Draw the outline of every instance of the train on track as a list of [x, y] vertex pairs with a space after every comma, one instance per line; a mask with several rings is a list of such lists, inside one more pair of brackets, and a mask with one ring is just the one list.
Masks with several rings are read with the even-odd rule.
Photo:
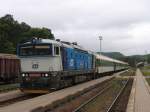
[[20, 74], [20, 61], [17, 57], [16, 55], [8, 54], [4, 54], [0, 53], [0, 84], [11, 83], [12, 81], [12, 83], [16, 81], [17, 78]]
[[124, 62], [117, 60], [101, 55], [98, 54], [85, 49], [75, 43], [66, 42], [58, 40], [54, 40], [37, 38], [33, 38], [32, 40], [19, 44], [17, 50], [17, 54], [20, 59], [21, 67], [21, 73], [20, 77], [21, 81], [20, 86], [21, 91], [28, 93], [46, 93], [63, 88], [74, 85], [75, 84], [87, 81], [112, 73], [127, 69], [128, 68], [128, 64]]

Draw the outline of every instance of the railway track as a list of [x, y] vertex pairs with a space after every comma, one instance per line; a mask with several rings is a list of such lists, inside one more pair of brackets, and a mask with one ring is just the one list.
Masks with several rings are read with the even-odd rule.
[[15, 83], [13, 84], [0, 84], [0, 94], [6, 92], [12, 91], [13, 90], [17, 90], [19, 87], [19, 83]]
[[124, 91], [126, 87], [129, 82], [130, 79], [127, 80], [127, 81], [121, 89], [120, 91], [110, 106], [106, 112], [115, 112], [113, 110], [114, 106], [117, 106], [115, 104], [118, 102], [121, 97], [121, 95]]
[[129, 78], [118, 94], [110, 106], [106, 112], [117, 112], [115, 111], [120, 112], [122, 112], [126, 110], [126, 108], [122, 111], [123, 108], [116, 108], [119, 107], [120, 105], [124, 105], [123, 104], [119, 104], [120, 100], [123, 95], [123, 91], [124, 93], [126, 88], [127, 88], [128, 84], [133, 82], [133, 78], [132, 80], [130, 79]]
[[[98, 97], [104, 94], [106, 94], [107, 90], [109, 90], [112, 86], [113, 85], [108, 85], [107, 87], [103, 89], [90, 99], [81, 105], [72, 112], [84, 112], [88, 111], [84, 108], [87, 107], [89, 105], [90, 105], [98, 99]], [[124, 91], [130, 80], [129, 78], [127, 81], [123, 81], [123, 83], [124, 83], [122, 87], [118, 93], [115, 97], [113, 101], [105, 106], [105, 109], [103, 109], [104, 111], [109, 112], [116, 112], [117, 111], [115, 109], [114, 109], [116, 105], [120, 98], [120, 97]], [[122, 111], [118, 111], [118, 109], [117, 112], [121, 112]]]
[[102, 94], [106, 91], [112, 86], [110, 84], [109, 86], [103, 89], [97, 94], [87, 101], [74, 110], [73, 112], [81, 112], [79, 111], [83, 109], [82, 108], [94, 100], [100, 95]]
[[37, 95], [33, 94], [24, 94], [23, 96], [19, 96], [15, 98], [10, 99], [3, 101], [0, 102], [0, 107], [4, 107], [18, 102], [26, 100], [39, 96], [40, 95], [35, 94]]

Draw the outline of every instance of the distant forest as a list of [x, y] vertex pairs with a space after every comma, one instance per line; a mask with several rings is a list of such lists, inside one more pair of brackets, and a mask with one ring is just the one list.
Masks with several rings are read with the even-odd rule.
[[50, 39], [54, 39], [54, 35], [52, 34], [51, 29], [45, 28], [46, 27], [40, 28], [34, 28], [24, 22], [19, 23], [18, 21], [14, 19], [12, 15], [8, 14], [6, 15], [5, 16], [0, 18], [0, 53], [8, 53], [15, 54], [16, 52], [16, 48], [17, 44], [24, 41], [32, 38], [33, 37], [46, 38]]

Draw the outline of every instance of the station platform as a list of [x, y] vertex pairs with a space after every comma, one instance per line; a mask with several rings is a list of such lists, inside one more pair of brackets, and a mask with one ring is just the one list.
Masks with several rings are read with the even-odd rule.
[[137, 69], [136, 74], [136, 76], [134, 80], [133, 86], [132, 88], [130, 97], [127, 109], [127, 112], [150, 112], [150, 95], [149, 86], [146, 81], [144, 77], [139, 69]]

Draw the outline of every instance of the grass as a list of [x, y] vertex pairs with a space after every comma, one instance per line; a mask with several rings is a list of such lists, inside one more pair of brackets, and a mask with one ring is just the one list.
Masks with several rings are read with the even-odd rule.
[[142, 68], [141, 69], [141, 70], [144, 76], [150, 76], [150, 66], [146, 66]]
[[120, 76], [135, 76], [135, 70], [131, 69], [126, 72], [121, 73]]
[[17, 89], [18, 87], [19, 89], [19, 84], [17, 83], [13, 84], [0, 85], [0, 92], [5, 92]]
[[146, 80], [150, 86], [150, 78], [146, 78]]
[[150, 76], [150, 71], [142, 71], [143, 75], [146, 76]]
[[145, 66], [141, 68], [141, 72], [142, 72], [144, 76], [150, 76], [150, 66]]
[[144, 69], [146, 69], [150, 70], [150, 66], [145, 66]]

